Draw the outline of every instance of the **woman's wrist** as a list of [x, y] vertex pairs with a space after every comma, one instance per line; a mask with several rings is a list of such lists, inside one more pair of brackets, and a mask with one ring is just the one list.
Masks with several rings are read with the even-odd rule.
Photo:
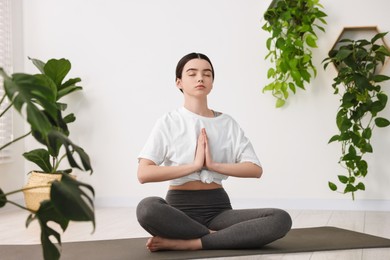
[[203, 167], [203, 165], [199, 165], [199, 164], [194, 163], [192, 164], [191, 165], [191, 172], [196, 172], [200, 171]]
[[211, 171], [218, 172], [220, 171], [218, 170], [220, 167], [220, 163], [212, 162], [212, 163], [207, 165], [206, 168]]

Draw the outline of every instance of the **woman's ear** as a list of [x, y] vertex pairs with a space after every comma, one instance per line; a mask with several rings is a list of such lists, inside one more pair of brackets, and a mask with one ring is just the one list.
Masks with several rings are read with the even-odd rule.
[[181, 79], [178, 78], [176, 81], [176, 86], [181, 92], [182, 90], [182, 83]]

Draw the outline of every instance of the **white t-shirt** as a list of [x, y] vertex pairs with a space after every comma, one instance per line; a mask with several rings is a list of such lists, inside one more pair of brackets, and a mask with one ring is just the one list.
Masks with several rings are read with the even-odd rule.
[[[198, 137], [202, 128], [205, 128], [207, 135], [211, 154], [213, 161], [221, 163], [230, 163], [251, 162], [257, 165], [261, 166], [259, 161], [250, 142], [236, 121], [231, 116], [224, 114], [212, 118], [200, 116], [190, 111], [183, 107], [163, 115], [156, 123], [145, 145], [138, 158], [143, 158], [151, 160], [157, 165], [170, 166], [174, 166], [192, 163], [194, 160]], [[209, 183], [214, 182], [220, 185], [228, 176], [204, 169], [185, 176], [170, 181], [170, 185], [181, 185], [187, 182], [192, 181], [199, 180], [205, 183]]]

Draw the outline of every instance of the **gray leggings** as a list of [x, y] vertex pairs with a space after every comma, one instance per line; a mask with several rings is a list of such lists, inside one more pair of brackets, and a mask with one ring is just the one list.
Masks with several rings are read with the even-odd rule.
[[[290, 215], [286, 212], [280, 209], [267, 208], [261, 209], [249, 209], [233, 210], [231, 207], [229, 197], [223, 188], [219, 189], [191, 191], [181, 190], [170, 190], [167, 194], [166, 200], [159, 197], [149, 197], [142, 200], [137, 207], [137, 217], [141, 226], [152, 235], [166, 238], [177, 239], [201, 239], [203, 249], [232, 249], [259, 248], [265, 245], [285, 236], [290, 229], [292, 224]], [[219, 231], [211, 234], [210, 230]]]

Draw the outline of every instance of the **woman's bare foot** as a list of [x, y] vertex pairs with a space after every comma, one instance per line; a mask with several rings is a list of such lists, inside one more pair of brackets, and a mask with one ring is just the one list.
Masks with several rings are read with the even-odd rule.
[[176, 239], [169, 239], [156, 236], [155, 237], [149, 238], [146, 244], [146, 247], [152, 252], [163, 250], [197, 250], [202, 249], [201, 239], [197, 239], [184, 240]]

